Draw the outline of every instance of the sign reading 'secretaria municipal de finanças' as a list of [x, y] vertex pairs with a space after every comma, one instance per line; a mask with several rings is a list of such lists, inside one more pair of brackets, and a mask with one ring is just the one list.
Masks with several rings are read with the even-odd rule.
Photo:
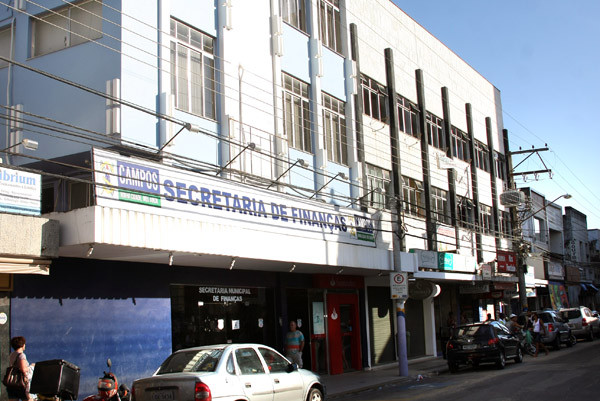
[[125, 157], [118, 154], [94, 148], [93, 153], [95, 173], [96, 205], [137, 210], [149, 207], [203, 215], [204, 218], [214, 218], [213, 222], [223, 223], [226, 218], [228, 224], [249, 225], [259, 224], [268, 230], [294, 230], [296, 235], [304, 235], [312, 237], [316, 235], [327, 236], [327, 240], [375, 246], [375, 234], [372, 218], [367, 214], [350, 209], [316, 205], [312, 202], [294, 199], [289, 196], [275, 194], [239, 183], [228, 182], [220, 179], [140, 159]]

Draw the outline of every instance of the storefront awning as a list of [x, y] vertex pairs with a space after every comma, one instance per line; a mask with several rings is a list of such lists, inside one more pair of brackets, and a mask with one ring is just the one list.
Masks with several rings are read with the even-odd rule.
[[585, 291], [587, 291], [587, 286], [585, 284], [581, 283], [580, 284], [581, 288]]
[[592, 290], [596, 292], [600, 290], [592, 284], [587, 284], [588, 290]]
[[0, 257], [0, 273], [7, 274], [34, 274], [49, 275], [49, 267], [51, 263], [51, 260], [41, 259], [33, 259], [11, 258]]

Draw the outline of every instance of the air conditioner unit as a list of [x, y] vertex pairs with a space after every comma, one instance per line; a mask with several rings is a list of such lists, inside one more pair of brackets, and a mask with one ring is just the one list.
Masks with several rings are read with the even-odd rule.
[[517, 190], [510, 190], [503, 192], [500, 196], [500, 201], [501, 205], [510, 207], [517, 206], [526, 202], [527, 201], [527, 197], [525, 193], [521, 191]]

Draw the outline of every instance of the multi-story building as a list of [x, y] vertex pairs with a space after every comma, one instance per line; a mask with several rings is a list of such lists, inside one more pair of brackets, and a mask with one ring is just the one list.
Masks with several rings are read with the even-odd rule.
[[566, 264], [568, 270], [571, 274], [568, 278], [571, 284], [568, 289], [569, 293], [569, 299], [572, 306], [587, 306], [592, 309], [596, 309], [596, 296], [598, 289], [594, 284], [596, 277], [595, 269], [590, 262], [590, 253], [587, 224], [587, 216], [581, 212], [571, 207], [566, 207], [563, 218]]
[[569, 306], [567, 291], [565, 284], [564, 240], [562, 207], [548, 200], [541, 194], [530, 188], [522, 188], [521, 191], [526, 195], [527, 201], [526, 206], [522, 207], [520, 222], [522, 229], [522, 238], [528, 246], [529, 254], [525, 261], [527, 268], [526, 281], [529, 307], [536, 310], [545, 308], [558, 309]]
[[[112, 357], [117, 373], [126, 382], [152, 371], [174, 349], [197, 344], [246, 341], [262, 342], [281, 348], [289, 319], [296, 319], [308, 342], [303, 364], [316, 372], [336, 374], [396, 360], [395, 317], [389, 289], [389, 274], [399, 270], [411, 274], [410, 296], [405, 306], [409, 357], [439, 354], [449, 311], [473, 321], [504, 306], [514, 293], [514, 255], [510, 255], [510, 218], [498, 196], [506, 188], [508, 135], [503, 128], [500, 90], [388, 0], [132, 1], [101, 0], [68, 1], [48, 0], [39, 2], [5, 1], [0, 14], [0, 91], [5, 94], [4, 169], [41, 175], [41, 215], [60, 224], [59, 249], [47, 276], [16, 275], [8, 298], [10, 335], [26, 335], [30, 360], [64, 358], [82, 367], [82, 391], [92, 391], [106, 356]], [[38, 141], [37, 151], [23, 148], [23, 139]]]

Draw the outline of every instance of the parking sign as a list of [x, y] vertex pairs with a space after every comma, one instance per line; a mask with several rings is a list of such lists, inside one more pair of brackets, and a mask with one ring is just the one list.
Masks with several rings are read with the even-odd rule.
[[394, 299], [404, 299], [404, 300], [408, 299], [408, 273], [391, 273], [390, 276], [390, 284], [391, 298]]

